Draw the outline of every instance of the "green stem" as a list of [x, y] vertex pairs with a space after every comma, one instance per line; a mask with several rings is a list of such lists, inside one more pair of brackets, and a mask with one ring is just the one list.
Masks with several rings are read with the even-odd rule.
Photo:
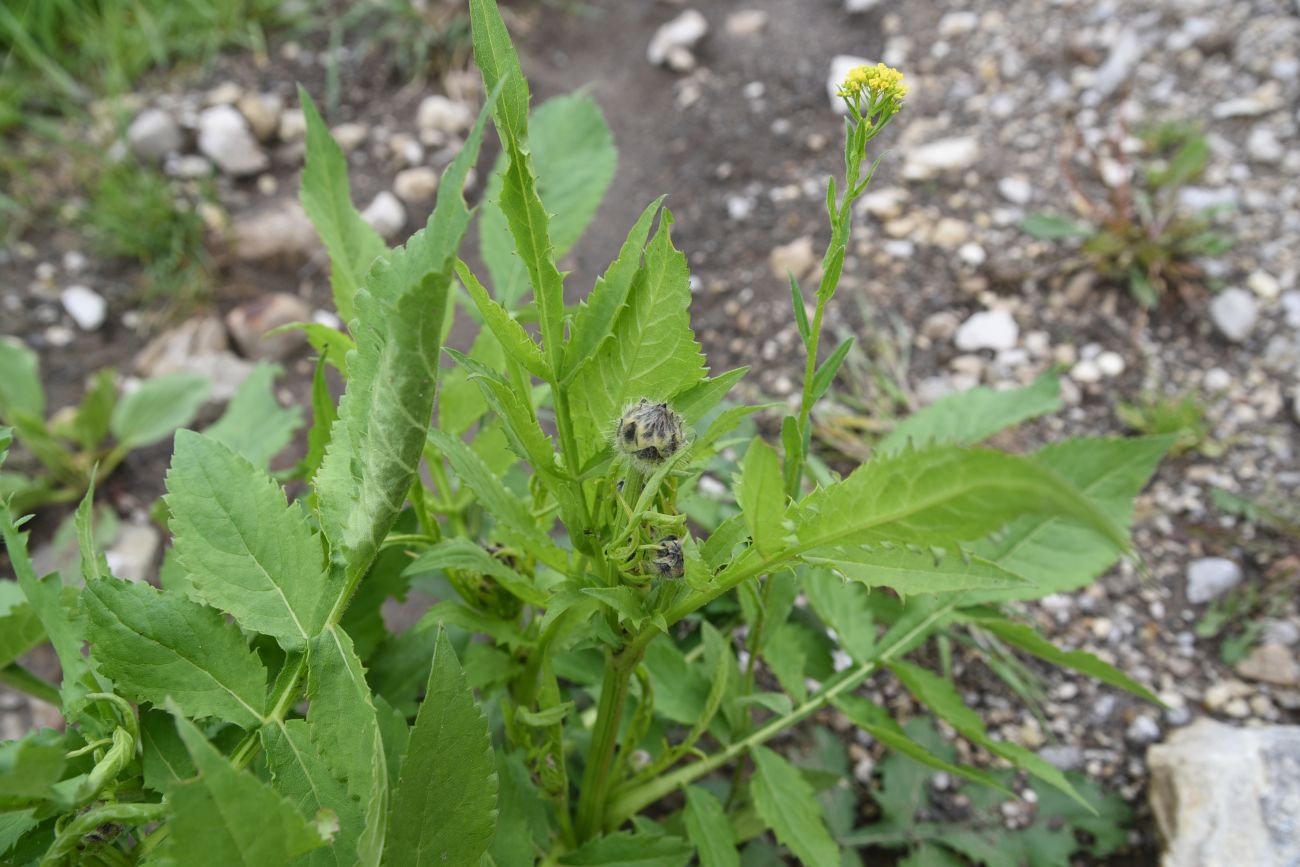
[[607, 649], [604, 676], [593, 735], [583, 776], [576, 821], [577, 841], [582, 843], [599, 833], [603, 826], [611, 770], [625, 701], [632, 673], [639, 661], [641, 655], [629, 656], [627, 650], [618, 656]]
[[616, 797], [606, 812], [606, 827], [614, 828], [659, 799], [709, 773], [747, 752], [751, 747], [759, 745], [806, 718], [841, 695], [855, 688], [952, 609], [952, 602], [938, 608], [878, 653], [875, 657], [837, 675], [812, 696], [786, 714], [772, 719], [721, 751], [656, 779]]
[[13, 689], [57, 707], [62, 703], [58, 687], [29, 671], [16, 663], [0, 668], [0, 683]]

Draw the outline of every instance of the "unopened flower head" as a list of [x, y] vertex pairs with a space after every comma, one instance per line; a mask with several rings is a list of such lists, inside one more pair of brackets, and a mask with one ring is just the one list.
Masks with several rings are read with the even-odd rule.
[[856, 117], [869, 119], [879, 115], [887, 118], [898, 111], [909, 89], [901, 72], [882, 63], [872, 66], [864, 64], [851, 69], [838, 90], [838, 95], [845, 100]]
[[643, 397], [639, 402], [629, 407], [619, 419], [615, 436], [617, 447], [631, 458], [653, 466], [660, 464], [678, 451], [685, 443], [685, 433], [683, 419], [665, 403], [654, 403]]
[[650, 564], [655, 574], [662, 578], [669, 579], [681, 578], [684, 573], [684, 554], [681, 543], [676, 536], [666, 536], [656, 544], [651, 553]]

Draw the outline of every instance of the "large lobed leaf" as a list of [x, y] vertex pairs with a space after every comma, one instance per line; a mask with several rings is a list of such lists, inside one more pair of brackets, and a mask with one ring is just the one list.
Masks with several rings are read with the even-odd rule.
[[192, 421], [207, 398], [210, 385], [205, 377], [191, 374], [173, 373], [155, 377], [145, 381], [136, 389], [125, 394], [116, 405], [111, 416], [110, 430], [121, 446], [132, 449], [159, 442]]
[[36, 612], [28, 602], [20, 586], [15, 581], [1, 580], [0, 585], [0, 667], [7, 665], [20, 657], [28, 651], [45, 640], [45, 631]]
[[221, 442], [190, 431], [181, 431], [176, 435], [174, 452], [167, 478], [167, 500], [178, 562], [189, 572], [192, 588], [212, 606], [231, 614], [245, 628], [273, 636], [286, 650], [300, 650], [324, 625], [338, 591], [327, 574], [322, 543], [309, 525], [304, 511], [288, 503], [278, 483]]
[[190, 718], [215, 717], [248, 729], [260, 725], [265, 714], [267, 672], [258, 657], [248, 648], [239, 629], [214, 610], [198, 604], [176, 592], [159, 592], [147, 584], [126, 582], [111, 577], [88, 581], [81, 597], [88, 617], [86, 635], [101, 670], [116, 682], [119, 692], [137, 701], [148, 701], [161, 707], [169, 698]]
[[476, 865], [491, 843], [496, 821], [498, 778], [486, 718], [478, 706], [445, 631], [439, 630], [426, 692], [413, 728], [389, 819], [388, 846], [384, 863], [393, 867], [458, 864]]
[[416, 473], [432, 411], [439, 364], [438, 354], [449, 296], [454, 256], [471, 215], [463, 198], [464, 178], [477, 157], [487, 117], [495, 101], [490, 97], [461, 152], [443, 174], [436, 205], [426, 227], [372, 268], [356, 297], [357, 317], [351, 325], [357, 348], [348, 356], [349, 381], [316, 482], [321, 524], [330, 542], [333, 561], [352, 577], [364, 573], [401, 507]]
[[344, 322], [350, 322], [355, 313], [354, 298], [375, 260], [387, 251], [387, 246], [376, 230], [363, 220], [351, 201], [346, 157], [331, 136], [314, 103], [303, 87], [299, 86], [299, 99], [307, 123], [306, 152], [300, 195], [303, 207], [325, 245], [331, 259], [331, 281], [336, 310]]
[[983, 441], [996, 432], [1035, 417], [1060, 410], [1059, 382], [1056, 376], [1049, 373], [1039, 377], [1034, 383], [1020, 388], [1001, 390], [982, 387], [944, 397], [900, 422], [875, 448], [877, 454], [895, 454], [905, 449], [909, 443], [917, 447], [934, 443], [973, 445]]
[[218, 421], [204, 430], [205, 435], [222, 442], [260, 468], [266, 468], [274, 456], [290, 442], [294, 434], [302, 424], [302, 410], [300, 406], [282, 407], [274, 394], [274, 381], [281, 371], [279, 366], [263, 362], [258, 364], [241, 385]]
[[949, 548], [981, 538], [1021, 515], [1066, 516], [1083, 522], [1115, 551], [1128, 550], [1127, 534], [1111, 516], [1084, 498], [1065, 478], [1039, 462], [995, 451], [935, 446], [880, 458], [859, 466], [848, 478], [814, 492], [791, 509], [799, 550], [809, 552], [827, 546], [887, 542]]
[[751, 788], [755, 808], [762, 821], [773, 830], [777, 837], [806, 867], [840, 867], [840, 850], [829, 834], [812, 789], [798, 769], [776, 753], [759, 745], [750, 750], [756, 766]]
[[270, 787], [247, 771], [238, 770], [212, 745], [194, 724], [178, 716], [176, 722], [180, 736], [198, 773], [198, 778], [174, 786], [169, 796], [172, 808], [171, 833], [166, 852], [178, 863], [191, 867], [227, 867], [231, 865], [282, 865], [291, 863], [296, 857], [324, 844], [320, 834], [299, 811]]
[[[1026, 584], [993, 591], [981, 591], [977, 598], [983, 601], [1030, 598], [1077, 589], [1097, 578], [1118, 559], [1119, 552], [1088, 522], [1073, 517], [1041, 514], [1020, 516], [995, 537], [972, 544], [972, 552], [1028, 580]], [[1132, 520], [1134, 500], [1174, 442], [1173, 436], [1131, 438], [1081, 438], [1050, 445], [1033, 454], [1032, 460], [1075, 486], [1082, 499], [1107, 516], [1112, 525], [1128, 527]]]
[[670, 210], [662, 210], [658, 231], [647, 248], [645, 264], [631, 284], [627, 301], [615, 320], [612, 332], [602, 341], [593, 360], [579, 371], [570, 390], [581, 437], [594, 454], [602, 446], [626, 406], [642, 397], [662, 402], [697, 384], [705, 375], [704, 359], [690, 325], [689, 309], [690, 301], [689, 274], [685, 256], [673, 247], [670, 233], [673, 220]]

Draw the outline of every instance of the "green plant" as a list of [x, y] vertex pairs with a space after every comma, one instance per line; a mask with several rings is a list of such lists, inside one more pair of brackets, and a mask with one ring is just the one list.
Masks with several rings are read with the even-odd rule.
[[[1178, 191], [1201, 174], [1210, 155], [1206, 138], [1195, 127], [1169, 123], [1143, 130], [1138, 137], [1142, 147], [1140, 162], [1132, 165], [1126, 146], [1127, 133], [1122, 127], [1093, 148], [1085, 147], [1078, 129], [1071, 131], [1062, 148], [1061, 169], [1079, 219], [1052, 213], [1031, 214], [1021, 222], [1021, 229], [1035, 238], [1054, 241], [1080, 239], [1079, 254], [1067, 267], [1090, 269], [1108, 281], [1124, 284], [1142, 307], [1152, 308], [1172, 289], [1186, 296], [1203, 283], [1204, 275], [1196, 260], [1221, 255], [1231, 248], [1233, 239], [1214, 228], [1215, 207], [1188, 214], [1179, 204]], [[1103, 201], [1091, 197], [1072, 166], [1081, 151], [1093, 173], [1090, 183], [1106, 190]]]
[[[756, 407], [718, 407], [744, 369], [709, 377], [690, 325], [688, 264], [671, 242], [672, 214], [656, 200], [643, 211], [614, 262], [579, 306], [567, 308], [556, 257], [578, 240], [607, 188], [615, 160], [601, 115], [587, 97], [563, 97], [530, 114], [528, 87], [494, 2], [473, 0], [469, 11], [487, 102], [461, 153], [446, 171], [427, 227], [389, 251], [351, 206], [344, 158], [304, 93], [308, 154], [301, 195], [330, 252], [335, 303], [350, 331], [304, 326], [320, 354], [299, 500], [234, 448], [210, 436], [179, 431], [167, 480], [166, 521], [174, 540], [157, 589], [112, 578], [91, 544], [89, 495], [79, 511], [84, 589], [33, 574], [18, 524], [5, 512], [0, 525], [23, 595], [9, 615], [38, 620], [64, 665], [62, 684], [30, 684], [30, 691], [60, 703], [71, 724], [65, 733], [33, 733], [0, 752], [0, 853], [20, 863], [178, 864], [599, 865], [737, 865], [737, 842], [766, 834], [812, 867], [840, 865], [840, 849], [807, 776], [772, 747], [778, 737], [823, 709], [838, 706], [879, 741], [965, 778], [1000, 787], [989, 773], [936, 759], [887, 716], [862, 713], [857, 686], [884, 670], [982, 752], [1023, 769], [1089, 809], [1072, 782], [1027, 750], [992, 737], [949, 680], [915, 661], [959, 636], [979, 636], [1150, 697], [1140, 685], [1086, 653], [1061, 651], [995, 606], [1085, 585], [1127, 552], [1132, 499], [1170, 443], [1164, 438], [1072, 440], [1021, 457], [969, 445], [1026, 414], [988, 410], [974, 434], [952, 401], [912, 417], [878, 445], [876, 457], [842, 478], [811, 457], [811, 412], [848, 352], [844, 343], [819, 364], [821, 326], [842, 267], [853, 204], [871, 178], [865, 148], [901, 107], [902, 84], [893, 70], [857, 70], [846, 84], [846, 178], [827, 192], [832, 229], [812, 318], [802, 316], [802, 289], [791, 285], [808, 360], [800, 408], [782, 421], [781, 449], [732, 433]], [[456, 256], [472, 216], [461, 192], [491, 117], [504, 151], [481, 208], [479, 234], [494, 293]], [[735, 451], [734, 506], [697, 510], [717, 526], [693, 526], [682, 509], [725, 447]], [[416, 586], [439, 600], [411, 629], [391, 633], [380, 607]], [[462, 310], [483, 324], [469, 352], [441, 350], [441, 338]], [[328, 364], [347, 378], [337, 407], [324, 380]]]
[[196, 208], [199, 203], [212, 197], [207, 190], [192, 199], [153, 168], [126, 159], [99, 169], [87, 209], [82, 218], [96, 247], [106, 255], [135, 260], [144, 268], [147, 295], [164, 297], [177, 302], [194, 302], [206, 295], [211, 281], [211, 264], [205, 243], [206, 227]]
[[[1084, 854], [1102, 858], [1113, 854], [1126, 844], [1131, 814], [1121, 797], [1101, 793], [1096, 786], [1080, 775], [1070, 775], [1071, 781], [1095, 810], [1086, 809], [1053, 788], [1034, 781], [1031, 786], [1036, 796], [1032, 822], [1009, 830], [1000, 808], [1006, 797], [987, 787], [971, 787], [963, 790], [970, 804], [962, 817], [926, 818], [933, 768], [899, 753], [890, 754], [879, 765], [880, 786], [875, 798], [882, 814], [879, 821], [846, 835], [848, 845], [908, 850], [899, 867], [960, 867], [966, 863], [991, 867], [1071, 867], [1073, 855]], [[926, 720], [914, 720], [903, 726], [909, 737], [939, 760], [952, 762], [954, 751]], [[1013, 782], [1014, 774], [999, 772], [993, 776], [1006, 788]]]
[[[116, 372], [105, 369], [94, 374], [80, 403], [46, 416], [46, 400], [39, 376], [37, 356], [19, 341], [0, 338], [0, 423], [12, 426], [13, 436], [34, 463], [33, 472], [0, 471], [0, 498], [6, 499], [16, 515], [44, 505], [73, 502], [84, 496], [94, 477], [107, 478], [131, 451], [161, 442], [194, 419], [206, 399], [210, 385], [204, 377], [180, 373], [152, 377], [128, 392], [120, 392]], [[286, 444], [299, 424], [300, 411], [282, 409], [271, 394], [271, 384], [279, 368], [264, 364], [257, 367], [235, 395], [222, 418], [208, 429], [207, 434], [237, 447], [249, 440], [247, 449], [263, 465]]]
[[1213, 458], [1222, 453], [1222, 446], [1214, 442], [1210, 436], [1212, 427], [1206, 416], [1206, 406], [1193, 392], [1177, 395], [1168, 395], [1154, 391], [1145, 391], [1133, 402], [1119, 401], [1115, 407], [1115, 413], [1120, 422], [1130, 429], [1146, 435], [1175, 435], [1172, 454], [1183, 454], [1194, 450]]

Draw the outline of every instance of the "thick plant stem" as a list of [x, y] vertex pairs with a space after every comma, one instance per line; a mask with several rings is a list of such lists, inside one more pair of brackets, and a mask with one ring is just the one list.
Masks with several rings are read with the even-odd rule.
[[0, 683], [21, 692], [57, 707], [62, 703], [58, 688], [19, 665], [15, 663], [4, 667], [0, 668]]
[[584, 771], [577, 815], [576, 827], [578, 843], [584, 842], [600, 832], [604, 824], [604, 814], [623, 709], [633, 671], [641, 658], [640, 652], [630, 656], [626, 650], [621, 655], [607, 650], [605, 669], [595, 725]]

